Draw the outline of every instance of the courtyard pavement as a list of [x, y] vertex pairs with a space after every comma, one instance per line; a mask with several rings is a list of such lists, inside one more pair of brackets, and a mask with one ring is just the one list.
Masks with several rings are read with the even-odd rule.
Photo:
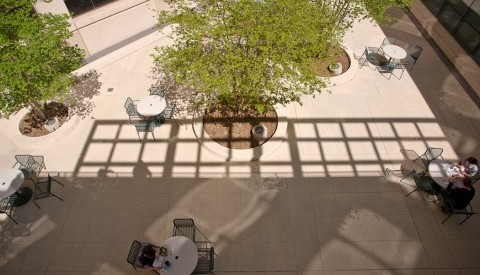
[[[260, 161], [226, 161], [199, 144], [193, 130], [191, 117], [178, 98], [179, 112], [175, 120], [163, 125], [155, 131], [156, 141], [149, 135], [140, 142], [133, 125], [129, 124], [123, 105], [127, 96], [138, 100], [148, 94], [148, 88], [154, 83], [151, 54], [155, 46], [167, 44], [170, 40], [158, 32], [143, 38], [86, 66], [81, 71], [92, 69], [97, 72], [77, 93], [79, 103], [78, 114], [53, 134], [39, 138], [25, 138], [18, 133], [18, 121], [24, 112], [0, 121], [0, 169], [12, 168], [15, 154], [45, 155], [46, 171], [66, 185], [54, 187], [53, 192], [64, 199], [48, 198], [38, 201], [40, 209], [31, 202], [15, 209], [14, 218], [21, 223], [17, 226], [4, 215], [0, 215], [0, 274], [69, 274], [110, 275], [138, 273], [125, 261], [131, 242], [137, 240], [160, 244], [171, 235], [173, 218], [191, 217], [214, 244], [218, 256], [215, 260], [215, 274], [283, 274], [287, 275], [376, 274], [480, 274], [480, 215], [474, 216], [463, 225], [458, 225], [459, 217], [453, 217], [443, 224], [444, 215], [438, 204], [417, 191], [405, 198], [414, 187], [399, 183], [399, 177], [384, 177], [384, 168], [398, 169], [405, 164], [399, 150], [403, 148], [423, 153], [427, 146], [444, 148], [443, 158], [454, 160], [471, 155], [480, 157], [478, 134], [480, 130], [480, 112], [459, 83], [405, 14], [400, 21], [381, 28], [368, 22], [357, 23], [345, 39], [345, 45], [358, 54], [367, 46], [379, 46], [385, 36], [391, 36], [408, 43], [416, 43], [425, 48], [414, 69], [405, 73], [401, 79], [390, 79], [368, 67], [360, 68], [353, 79], [345, 84], [328, 88], [320, 95], [303, 97], [303, 105], [292, 104], [285, 107], [286, 134], [279, 148], [269, 155], [261, 155]], [[471, 204], [480, 211], [480, 200], [477, 195]]]

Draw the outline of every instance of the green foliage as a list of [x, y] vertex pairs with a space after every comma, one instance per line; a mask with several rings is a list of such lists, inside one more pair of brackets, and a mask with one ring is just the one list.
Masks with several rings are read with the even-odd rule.
[[315, 58], [325, 59], [328, 55], [328, 48], [339, 43], [330, 23], [323, 16], [319, 7], [306, 0], [266, 0], [262, 1], [248, 0], [233, 1], [229, 0], [211, 1], [176, 1], [170, 0], [173, 10], [161, 13], [159, 25], [172, 24], [174, 31], [174, 45], [160, 48], [154, 56], [156, 65], [160, 71], [182, 86], [190, 89], [200, 100], [196, 102], [199, 106], [208, 106], [218, 108], [228, 108], [238, 112], [252, 107], [261, 112], [265, 112], [266, 106], [300, 101], [302, 95], [320, 91], [324, 84], [315, 74], [311, 66]]
[[73, 80], [70, 73], [82, 65], [84, 57], [84, 52], [78, 48], [69, 45], [65, 42], [71, 35], [68, 29], [68, 15], [38, 14], [34, 12], [33, 7], [35, 0], [1, 0], [0, 5], [0, 96], [1, 101], [0, 110], [0, 115], [7, 116], [20, 108], [27, 106], [42, 106], [46, 100], [60, 98], [68, 92], [72, 84]]

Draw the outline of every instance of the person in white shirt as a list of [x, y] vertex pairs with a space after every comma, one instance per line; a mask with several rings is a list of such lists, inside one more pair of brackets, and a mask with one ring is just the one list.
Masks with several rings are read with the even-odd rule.
[[468, 157], [459, 163], [460, 167], [460, 171], [462, 171], [463, 176], [468, 177], [473, 177], [477, 173], [479, 169], [478, 167], [479, 165], [477, 159], [473, 157]]

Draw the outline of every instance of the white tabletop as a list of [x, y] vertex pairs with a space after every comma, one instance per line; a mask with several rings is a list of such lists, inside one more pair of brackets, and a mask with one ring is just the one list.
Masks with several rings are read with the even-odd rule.
[[137, 105], [137, 110], [140, 115], [145, 116], [154, 116], [158, 115], [163, 112], [166, 106], [166, 102], [164, 98], [158, 95], [150, 95], [140, 100]]
[[8, 169], [0, 171], [0, 199], [6, 198], [14, 193], [20, 188], [24, 181], [24, 175], [22, 171], [21, 170], [12, 168], [13, 169]]
[[406, 57], [407, 56], [407, 52], [402, 48], [396, 45], [385, 45], [383, 48], [383, 52], [390, 57], [396, 59], [402, 59]]
[[[443, 159], [436, 159], [431, 161], [428, 167], [428, 173], [437, 184], [443, 188], [446, 188], [451, 180], [457, 186], [462, 179], [462, 177], [457, 175], [458, 172], [455, 167], [456, 167], [454, 163]], [[456, 177], [453, 179], [450, 177]]]
[[[197, 264], [198, 260], [198, 253], [197, 248], [193, 241], [185, 237], [181, 236], [175, 236], [170, 238], [162, 245], [168, 249], [168, 254], [164, 260], [164, 268], [160, 272], [167, 275], [184, 275], [191, 274], [195, 268]], [[165, 264], [166, 260], [170, 262], [170, 267], [166, 267]]]

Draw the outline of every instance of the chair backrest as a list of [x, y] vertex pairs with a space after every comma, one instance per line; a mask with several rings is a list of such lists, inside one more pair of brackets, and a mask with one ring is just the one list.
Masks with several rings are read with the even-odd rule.
[[419, 176], [415, 170], [413, 170], [410, 175], [412, 176], [418, 189], [419, 190], [423, 191], [428, 194], [433, 195], [439, 194], [441, 190], [441, 189], [430, 176], [425, 175]]
[[386, 45], [394, 45], [395, 43], [395, 39], [390, 37], [386, 37], [386, 39], [385, 37], [380, 47], [381, 48], [382, 48]]
[[167, 106], [164, 111], [163, 114], [164, 118], [167, 119], [172, 119], [173, 116], [176, 108], [176, 104], [175, 104], [171, 106]]
[[52, 179], [50, 175], [45, 179], [47, 180], [39, 180], [36, 184], [35, 182], [34, 199], [38, 199], [47, 197], [51, 195], [52, 195], [51, 188], [52, 183]]
[[417, 45], [411, 45], [407, 50], [407, 54], [413, 58], [415, 62], [418, 59], [423, 49], [423, 48]]
[[138, 115], [138, 113], [136, 109], [136, 108], [133, 103], [131, 104], [127, 107], [126, 106], [126, 111], [129, 116], [134, 116]]
[[440, 158], [443, 151], [443, 150], [444, 149], [440, 148], [429, 147], [421, 157], [423, 159], [426, 166], [433, 160], [438, 158], [439, 156]]
[[135, 268], [140, 267], [138, 268], [143, 268], [143, 265], [139, 262], [138, 257], [139, 257], [143, 247], [142, 243], [136, 240], [134, 240], [131, 245], [127, 258], [127, 262], [129, 263]]
[[133, 106], [133, 100], [129, 97], [128, 96], [124, 105], [125, 109], [127, 109], [127, 113], [128, 112], [128, 108], [129, 106]]
[[13, 211], [14, 204], [16, 197], [17, 196], [10, 196], [0, 200], [0, 213], [4, 213], [5, 214], [13, 221], [17, 224], [19, 223], [11, 216]]
[[32, 156], [32, 159], [39, 165], [43, 166], [44, 164], [44, 157], [42, 156]]
[[150, 95], [158, 95], [163, 97], [165, 94], [165, 90], [163, 85], [158, 85], [150, 87], [149, 92], [150, 90]]
[[209, 248], [198, 248], [198, 259], [197, 264], [192, 274], [206, 274], [211, 273], [214, 268], [214, 255], [215, 255], [213, 246]]
[[150, 120], [152, 121], [137, 121], [139, 122], [135, 123], [135, 127], [138, 133], [139, 132], [150, 132], [154, 131], [154, 127], [157, 126], [157, 122], [154, 120]]
[[466, 217], [458, 224], [462, 224], [472, 216], [479, 213], [474, 211], [473, 208], [470, 203], [464, 208], [463, 209], [459, 209], [455, 208], [453, 200], [450, 196], [446, 191], [442, 191], [441, 194], [443, 198], [444, 210], [444, 211], [447, 215], [447, 217], [441, 222], [442, 224], [446, 222], [452, 215], [463, 215]]
[[12, 212], [13, 208], [13, 203], [15, 199], [15, 196], [10, 196], [5, 198], [4, 198], [0, 200], [0, 213], [5, 213], [9, 214]]
[[174, 223], [173, 237], [174, 236], [184, 236], [192, 240], [193, 241], [195, 241], [195, 235], [196, 227], [193, 219], [189, 218], [185, 218], [187, 219], [174, 219], [173, 223]]
[[16, 162], [20, 164], [20, 168], [24, 168], [25, 167], [29, 168], [33, 160], [31, 155], [15, 155]]

